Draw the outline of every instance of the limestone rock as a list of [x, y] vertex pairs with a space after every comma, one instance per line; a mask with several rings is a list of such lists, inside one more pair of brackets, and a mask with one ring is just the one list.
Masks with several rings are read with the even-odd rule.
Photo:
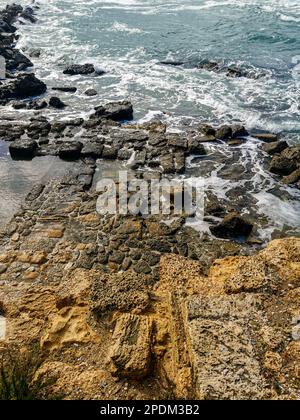
[[120, 377], [124, 377], [134, 379], [140, 379], [144, 377], [149, 373], [151, 360], [151, 348], [152, 322], [150, 318], [145, 316], [139, 316], [126, 314], [118, 318], [113, 336], [113, 344], [109, 355], [110, 365], [110, 369], [113, 375]]
[[147, 277], [141, 274], [138, 274], [133, 271], [129, 271], [124, 273], [108, 274], [99, 274], [99, 278], [93, 281], [92, 289], [93, 311], [100, 317], [108, 313], [115, 311], [119, 311], [123, 312], [132, 310], [138, 312], [144, 311], [149, 306], [149, 290], [147, 284]]
[[87, 317], [88, 313], [86, 308], [76, 307], [65, 307], [58, 314], [54, 316], [49, 327], [45, 332], [41, 339], [41, 347], [50, 350], [54, 350], [66, 345], [77, 343], [88, 343], [97, 340], [97, 336], [87, 323]]

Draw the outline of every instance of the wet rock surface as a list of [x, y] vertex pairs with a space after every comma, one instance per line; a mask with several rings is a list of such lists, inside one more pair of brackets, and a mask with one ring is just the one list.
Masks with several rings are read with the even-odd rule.
[[93, 64], [76, 65], [75, 63], [75, 65], [71, 65], [66, 68], [63, 72], [66, 75], [74, 76], [75, 75], [92, 75], [92, 74], [100, 76], [99, 75], [105, 74], [105, 72], [101, 70], [100, 71], [95, 68]]
[[47, 88], [45, 84], [39, 80], [32, 74], [21, 74], [11, 81], [4, 85], [0, 87], [0, 100], [6, 102], [13, 99], [20, 99], [37, 96], [41, 95], [46, 92]]

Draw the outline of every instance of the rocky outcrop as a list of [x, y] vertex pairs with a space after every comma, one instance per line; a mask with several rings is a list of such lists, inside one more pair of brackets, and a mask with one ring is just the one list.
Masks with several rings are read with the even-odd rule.
[[219, 256], [238, 254], [243, 249], [229, 242], [201, 240], [191, 229], [186, 229], [179, 223], [168, 226], [150, 218], [142, 221], [138, 218], [101, 216], [95, 211], [97, 195], [87, 189], [91, 184], [91, 175], [94, 170], [91, 162], [82, 165], [72, 177], [66, 177], [61, 183], [53, 182], [46, 186], [40, 185], [28, 196], [22, 210], [0, 234], [0, 312], [5, 321], [5, 337], [1, 344], [20, 343], [25, 346], [38, 340], [46, 358], [40, 372], [47, 377], [59, 377], [52, 392], [65, 394], [65, 398], [106, 399], [113, 397], [119, 399], [189, 398], [213, 399], [299, 399], [299, 279], [299, 239], [293, 238], [275, 241], [257, 255], [228, 257], [211, 263]]
[[[201, 265], [173, 256], [164, 257], [161, 263], [161, 278], [158, 296], [165, 296], [170, 326], [170, 350], [163, 358], [162, 363], [175, 383], [181, 397], [190, 388], [191, 395], [201, 399], [299, 399], [299, 375], [298, 368], [300, 343], [295, 320], [299, 318], [300, 254], [300, 242], [298, 238], [272, 242], [266, 249], [256, 256], [248, 258], [240, 257], [216, 261], [211, 268], [208, 277], [203, 276]], [[173, 362], [170, 366], [168, 354], [173, 356]], [[177, 335], [179, 343], [172, 338]], [[174, 301], [178, 307], [176, 312]], [[182, 387], [182, 379], [186, 385]]]
[[283, 176], [289, 175], [300, 167], [300, 146], [292, 146], [294, 147], [285, 148], [285, 150], [280, 154], [275, 155], [272, 160], [270, 164], [270, 172]]
[[47, 86], [43, 82], [39, 80], [32, 74], [21, 74], [11, 81], [1, 86], [0, 87], [0, 101], [8, 101], [14, 99], [22, 99], [30, 97], [39, 96], [46, 92]]
[[67, 105], [63, 102], [62, 102], [60, 98], [56, 97], [51, 97], [49, 101], [49, 106], [56, 109], [64, 109], [66, 106]]
[[244, 217], [235, 212], [226, 215], [223, 221], [214, 226], [211, 226], [210, 229], [213, 235], [220, 238], [231, 239], [235, 239], [239, 238], [244, 240], [248, 238], [252, 231], [254, 225]]
[[38, 144], [33, 140], [18, 140], [10, 144], [9, 148], [10, 154], [13, 159], [25, 159], [23, 160], [31, 159], [35, 156], [36, 150], [38, 146]]
[[248, 68], [237, 65], [231, 64], [229, 65], [221, 61], [204, 60], [196, 66], [198, 69], [226, 75], [226, 77], [233, 78], [240, 78], [242, 77], [250, 79], [258, 79], [267, 75], [264, 71], [252, 68]]
[[122, 102], [115, 102], [109, 103], [104, 106], [100, 106], [95, 108], [95, 113], [92, 117], [92, 118], [103, 119], [101, 118], [109, 119], [115, 121], [119, 121], [132, 120], [133, 118], [133, 108], [132, 104], [128, 101], [124, 101]]
[[96, 70], [96, 69], [93, 64], [76, 65], [75, 63], [75, 65], [71, 65], [66, 68], [63, 72], [65, 75], [75, 76], [73, 75], [93, 75], [91, 74], [98, 75], [102, 75], [106, 73], [102, 70]]
[[[35, 11], [38, 6], [28, 7], [23, 7], [19, 5], [13, 4], [0, 11], [0, 55], [5, 58], [6, 70], [6, 80], [0, 84], [0, 104], [4, 105], [13, 100], [18, 100], [32, 97], [39, 96], [46, 92], [46, 85], [35, 77], [33, 73], [25, 74], [19, 72], [26, 72], [33, 65], [32, 61], [23, 54], [20, 50], [16, 48], [16, 43], [20, 37], [15, 34], [17, 28], [12, 24], [20, 22], [24, 24], [27, 22], [32, 23], [36, 23]], [[15, 103], [15, 109], [42, 109], [42, 107], [35, 107], [33, 104], [29, 105], [25, 104], [22, 108], [22, 102], [19, 106]], [[7, 35], [8, 32], [12, 35]]]

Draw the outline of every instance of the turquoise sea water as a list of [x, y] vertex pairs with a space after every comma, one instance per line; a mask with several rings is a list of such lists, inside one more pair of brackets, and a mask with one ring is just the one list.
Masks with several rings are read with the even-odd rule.
[[[61, 94], [61, 98], [70, 105], [64, 112], [69, 115], [88, 114], [94, 106], [110, 100], [129, 98], [134, 106], [136, 119], [149, 120], [153, 118], [165, 119], [174, 127], [201, 121], [209, 121], [217, 124], [239, 121], [249, 128], [261, 128], [282, 134], [291, 144], [300, 142], [300, 0], [117, 0], [113, 1], [50, 0], [40, 1], [39, 22], [35, 25], [23, 25], [19, 31], [22, 35], [19, 46], [25, 53], [32, 49], [41, 48], [41, 57], [33, 59], [37, 76], [45, 81], [49, 87], [74, 85], [78, 87], [77, 95]], [[197, 176], [205, 178], [206, 186], [220, 198], [233, 197], [238, 200], [241, 190], [244, 201], [238, 203], [239, 208], [251, 209], [270, 221], [260, 235], [268, 240], [274, 232], [284, 231], [288, 234], [300, 233], [300, 194], [298, 190], [280, 185], [265, 171], [258, 153], [258, 144], [250, 141], [235, 152], [221, 147], [207, 146], [213, 162], [190, 168]], [[240, 78], [236, 79], [228, 78], [225, 73], [218, 74], [197, 69], [197, 64], [203, 60], [215, 60], [248, 68], [266, 76], [256, 79]], [[91, 62], [108, 73], [97, 78], [85, 77], [67, 77], [61, 73], [67, 64]], [[230, 164], [231, 157], [234, 164], [244, 167], [246, 174], [233, 181], [224, 176], [224, 171]], [[165, 66], [158, 63], [165, 60], [183, 61], [184, 65], [179, 67]], [[99, 96], [88, 99], [83, 93], [90, 87], [98, 90]], [[213, 160], [215, 156], [229, 159], [225, 166]], [[0, 174], [5, 172], [0, 160]], [[6, 178], [10, 181], [10, 172], [6, 170]], [[6, 1], [0, 0], [0, 6], [6, 5]]]

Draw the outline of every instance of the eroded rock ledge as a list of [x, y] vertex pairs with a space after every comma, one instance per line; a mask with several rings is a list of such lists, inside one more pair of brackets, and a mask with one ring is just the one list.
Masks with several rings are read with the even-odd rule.
[[[91, 181], [92, 166], [83, 165], [76, 175], [36, 188], [28, 197], [23, 209], [1, 233], [0, 252], [0, 314], [3, 327], [1, 347], [16, 343], [25, 347], [38, 340], [46, 359], [40, 371], [45, 375], [59, 377], [51, 392], [62, 393], [68, 399], [196, 398], [202, 399], [299, 399], [300, 334], [299, 327], [300, 239], [294, 238], [273, 241], [268, 247], [256, 255], [242, 257], [243, 249], [229, 242], [204, 240], [182, 226], [173, 226], [172, 234], [159, 220], [99, 216], [95, 209], [96, 194], [86, 190]], [[225, 259], [216, 259], [227, 255]]]

